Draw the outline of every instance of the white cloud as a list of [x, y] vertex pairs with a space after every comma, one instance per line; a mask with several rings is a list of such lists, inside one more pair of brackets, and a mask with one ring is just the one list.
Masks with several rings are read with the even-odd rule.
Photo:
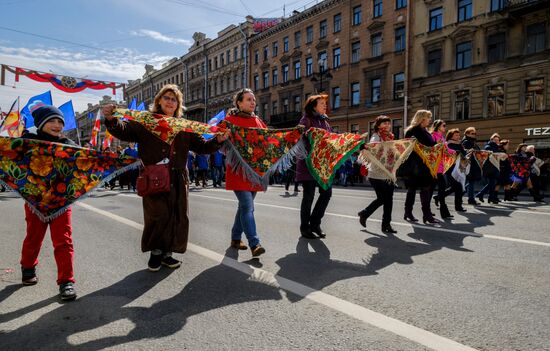
[[158, 41], [175, 44], [182, 44], [188, 46], [192, 45], [194, 43], [190, 40], [186, 39], [182, 39], [168, 36], [161, 33], [160, 32], [147, 29], [141, 29], [137, 31], [131, 31], [130, 34], [136, 36], [147, 37]]
[[[51, 47], [45, 48], [41, 47], [37, 48], [11, 47], [0, 44], [0, 62], [4, 64], [42, 71], [82, 78], [120, 82], [137, 79], [143, 75], [145, 63], [158, 67], [173, 57], [154, 53], [141, 53], [126, 48], [104, 52], [93, 52], [89, 50], [70, 51], [65, 49]], [[28, 98], [48, 90], [52, 91], [54, 104], [58, 105], [72, 98], [76, 111], [81, 111], [85, 109], [88, 103], [96, 103], [100, 100], [102, 95], [112, 95], [112, 90], [104, 90], [96, 91], [87, 89], [81, 92], [72, 94], [62, 92], [48, 83], [35, 82], [25, 77], [20, 77], [20, 82], [16, 82], [13, 74], [6, 72], [6, 86], [0, 86], [0, 105], [4, 110], [9, 108], [14, 99], [20, 96], [23, 106]], [[122, 101], [122, 90], [118, 88], [116, 99]]]

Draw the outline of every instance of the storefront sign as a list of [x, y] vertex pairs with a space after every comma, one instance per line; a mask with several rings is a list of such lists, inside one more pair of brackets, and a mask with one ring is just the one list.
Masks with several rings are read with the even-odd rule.
[[525, 128], [526, 132], [527, 132], [527, 136], [537, 136], [546, 135], [550, 136], [550, 127], [539, 127], [537, 128]]

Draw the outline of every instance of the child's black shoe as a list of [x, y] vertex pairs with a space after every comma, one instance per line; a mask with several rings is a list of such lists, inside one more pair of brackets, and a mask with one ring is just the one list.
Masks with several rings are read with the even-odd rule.
[[33, 266], [33, 268], [23, 268], [22, 266], [22, 284], [28, 286], [37, 284], [38, 280], [37, 276], [36, 275], [36, 270]]
[[76, 299], [77, 295], [77, 294], [74, 288], [74, 283], [70, 282], [68, 282], [59, 285], [59, 294], [62, 300], [66, 301], [70, 301]]

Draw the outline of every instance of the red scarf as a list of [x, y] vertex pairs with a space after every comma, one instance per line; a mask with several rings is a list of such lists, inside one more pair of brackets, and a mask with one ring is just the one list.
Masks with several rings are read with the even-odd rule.
[[394, 135], [393, 133], [389, 131], [385, 131], [380, 129], [378, 132], [378, 133], [380, 137], [381, 141], [390, 141], [394, 140]]

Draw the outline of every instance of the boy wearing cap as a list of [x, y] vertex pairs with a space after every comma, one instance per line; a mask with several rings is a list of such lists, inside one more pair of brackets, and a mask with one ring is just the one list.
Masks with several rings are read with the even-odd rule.
[[[27, 225], [26, 237], [23, 242], [21, 261], [23, 285], [35, 285], [38, 281], [35, 268], [38, 263], [38, 258], [43, 240], [49, 224], [54, 250], [54, 254], [58, 270], [57, 284], [59, 285], [59, 292], [62, 300], [74, 300], [76, 296], [73, 264], [74, 260], [74, 252], [72, 239], [71, 208], [58, 217], [46, 223], [42, 222], [31, 210], [29, 206], [25, 203], [25, 217]], [[55, 107], [41, 104], [30, 110], [37, 130], [36, 134], [28, 132], [23, 134], [22, 138], [41, 140], [72, 145], [76, 145], [73, 141], [62, 136], [64, 121], [63, 113]]]

